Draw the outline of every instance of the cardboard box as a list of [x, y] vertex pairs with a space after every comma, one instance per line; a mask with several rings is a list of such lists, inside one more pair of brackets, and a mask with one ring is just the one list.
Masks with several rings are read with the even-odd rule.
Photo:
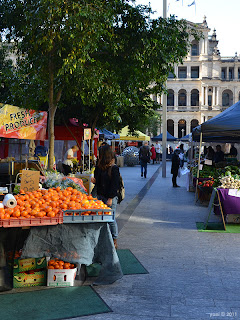
[[22, 272], [16, 273], [13, 276], [13, 288], [17, 288], [37, 286], [46, 286], [46, 268], [45, 270], [33, 271]]
[[238, 214], [230, 214], [226, 215], [226, 222], [229, 223], [236, 224], [240, 224], [240, 215]]
[[48, 269], [47, 278], [47, 286], [61, 287], [65, 287], [74, 286], [74, 281], [76, 276], [77, 270], [77, 268], [73, 268], [75, 269]]
[[40, 269], [48, 267], [47, 266], [47, 262], [46, 257], [41, 257], [43, 258], [37, 258], [19, 259], [14, 259], [13, 273], [15, 274], [21, 272], [32, 270]]

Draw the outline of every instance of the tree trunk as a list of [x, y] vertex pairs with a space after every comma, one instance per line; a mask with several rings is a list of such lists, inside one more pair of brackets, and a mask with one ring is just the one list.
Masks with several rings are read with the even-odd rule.
[[55, 139], [54, 134], [54, 119], [57, 106], [51, 105], [49, 103], [49, 114], [48, 127], [48, 131], [49, 149], [48, 169], [53, 169], [54, 163], [54, 143]]
[[49, 169], [53, 169], [54, 161], [54, 143], [55, 139], [54, 132], [54, 121], [55, 115], [57, 108], [58, 103], [60, 100], [62, 92], [62, 88], [59, 89], [56, 95], [56, 97], [54, 100], [54, 65], [50, 56], [49, 65], [49, 111], [48, 118], [49, 116], [48, 123], [48, 134], [49, 146], [48, 167]]

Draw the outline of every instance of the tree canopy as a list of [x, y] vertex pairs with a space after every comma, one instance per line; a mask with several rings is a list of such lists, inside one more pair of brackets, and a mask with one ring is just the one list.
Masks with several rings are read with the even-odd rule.
[[131, 130], [140, 129], [140, 125], [146, 123], [153, 110], [159, 107], [150, 97], [150, 93], [162, 93], [169, 72], [173, 70], [173, 63], [181, 63], [188, 50], [188, 38], [191, 31], [184, 20], [177, 21], [175, 17], [154, 19], [149, 19], [150, 8], [145, 6], [135, 6], [124, 0], [89, 0], [85, 1], [69, 0], [0, 0], [0, 28], [7, 40], [12, 41], [16, 44], [15, 52], [19, 58], [12, 79], [8, 103], [13, 103], [23, 107], [38, 108], [47, 102], [49, 114], [49, 124], [50, 166], [54, 152], [54, 119], [58, 107], [59, 117], [74, 116], [94, 127], [106, 125], [119, 129], [128, 124]]

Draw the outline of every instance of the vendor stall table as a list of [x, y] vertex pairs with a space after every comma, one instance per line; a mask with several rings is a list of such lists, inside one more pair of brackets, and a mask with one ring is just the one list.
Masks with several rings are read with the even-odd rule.
[[[96, 262], [101, 264], [101, 269], [99, 275], [95, 281], [95, 285], [104, 284], [110, 284], [121, 278], [123, 275], [118, 256], [115, 250], [112, 237], [108, 223], [100, 223], [88, 223], [66, 224], [53, 226], [35, 227], [31, 227], [29, 233], [26, 238], [22, 253], [22, 258], [36, 258], [46, 256], [54, 257], [57, 258], [74, 263], [89, 265]], [[7, 241], [6, 240], [8, 232], [19, 233], [20, 228], [13, 228], [7, 229], [1, 228], [0, 233], [0, 241], [6, 245]], [[17, 242], [19, 240], [15, 237]]]

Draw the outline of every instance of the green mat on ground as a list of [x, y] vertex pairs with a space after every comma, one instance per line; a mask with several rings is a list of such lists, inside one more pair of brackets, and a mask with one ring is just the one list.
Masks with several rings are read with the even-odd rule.
[[[128, 249], [118, 249], [117, 252], [120, 262], [123, 274], [125, 275], [136, 274], [147, 274], [148, 272], [139, 261], [132, 252]], [[87, 273], [89, 277], [97, 277], [102, 266], [96, 263], [89, 266], [87, 266]]]
[[83, 286], [79, 287], [55, 288], [42, 290], [16, 293], [0, 294], [0, 319], [9, 320], [17, 319], [32, 320], [49, 320], [71, 318], [102, 313], [110, 312], [111, 310], [94, 290], [89, 286]]
[[240, 233], [240, 224], [226, 224], [226, 232], [224, 229], [223, 223], [214, 223], [212, 222], [208, 223], [206, 231], [205, 228], [205, 223], [201, 222], [197, 222], [196, 225], [199, 232], [208, 232], [225, 233]]

